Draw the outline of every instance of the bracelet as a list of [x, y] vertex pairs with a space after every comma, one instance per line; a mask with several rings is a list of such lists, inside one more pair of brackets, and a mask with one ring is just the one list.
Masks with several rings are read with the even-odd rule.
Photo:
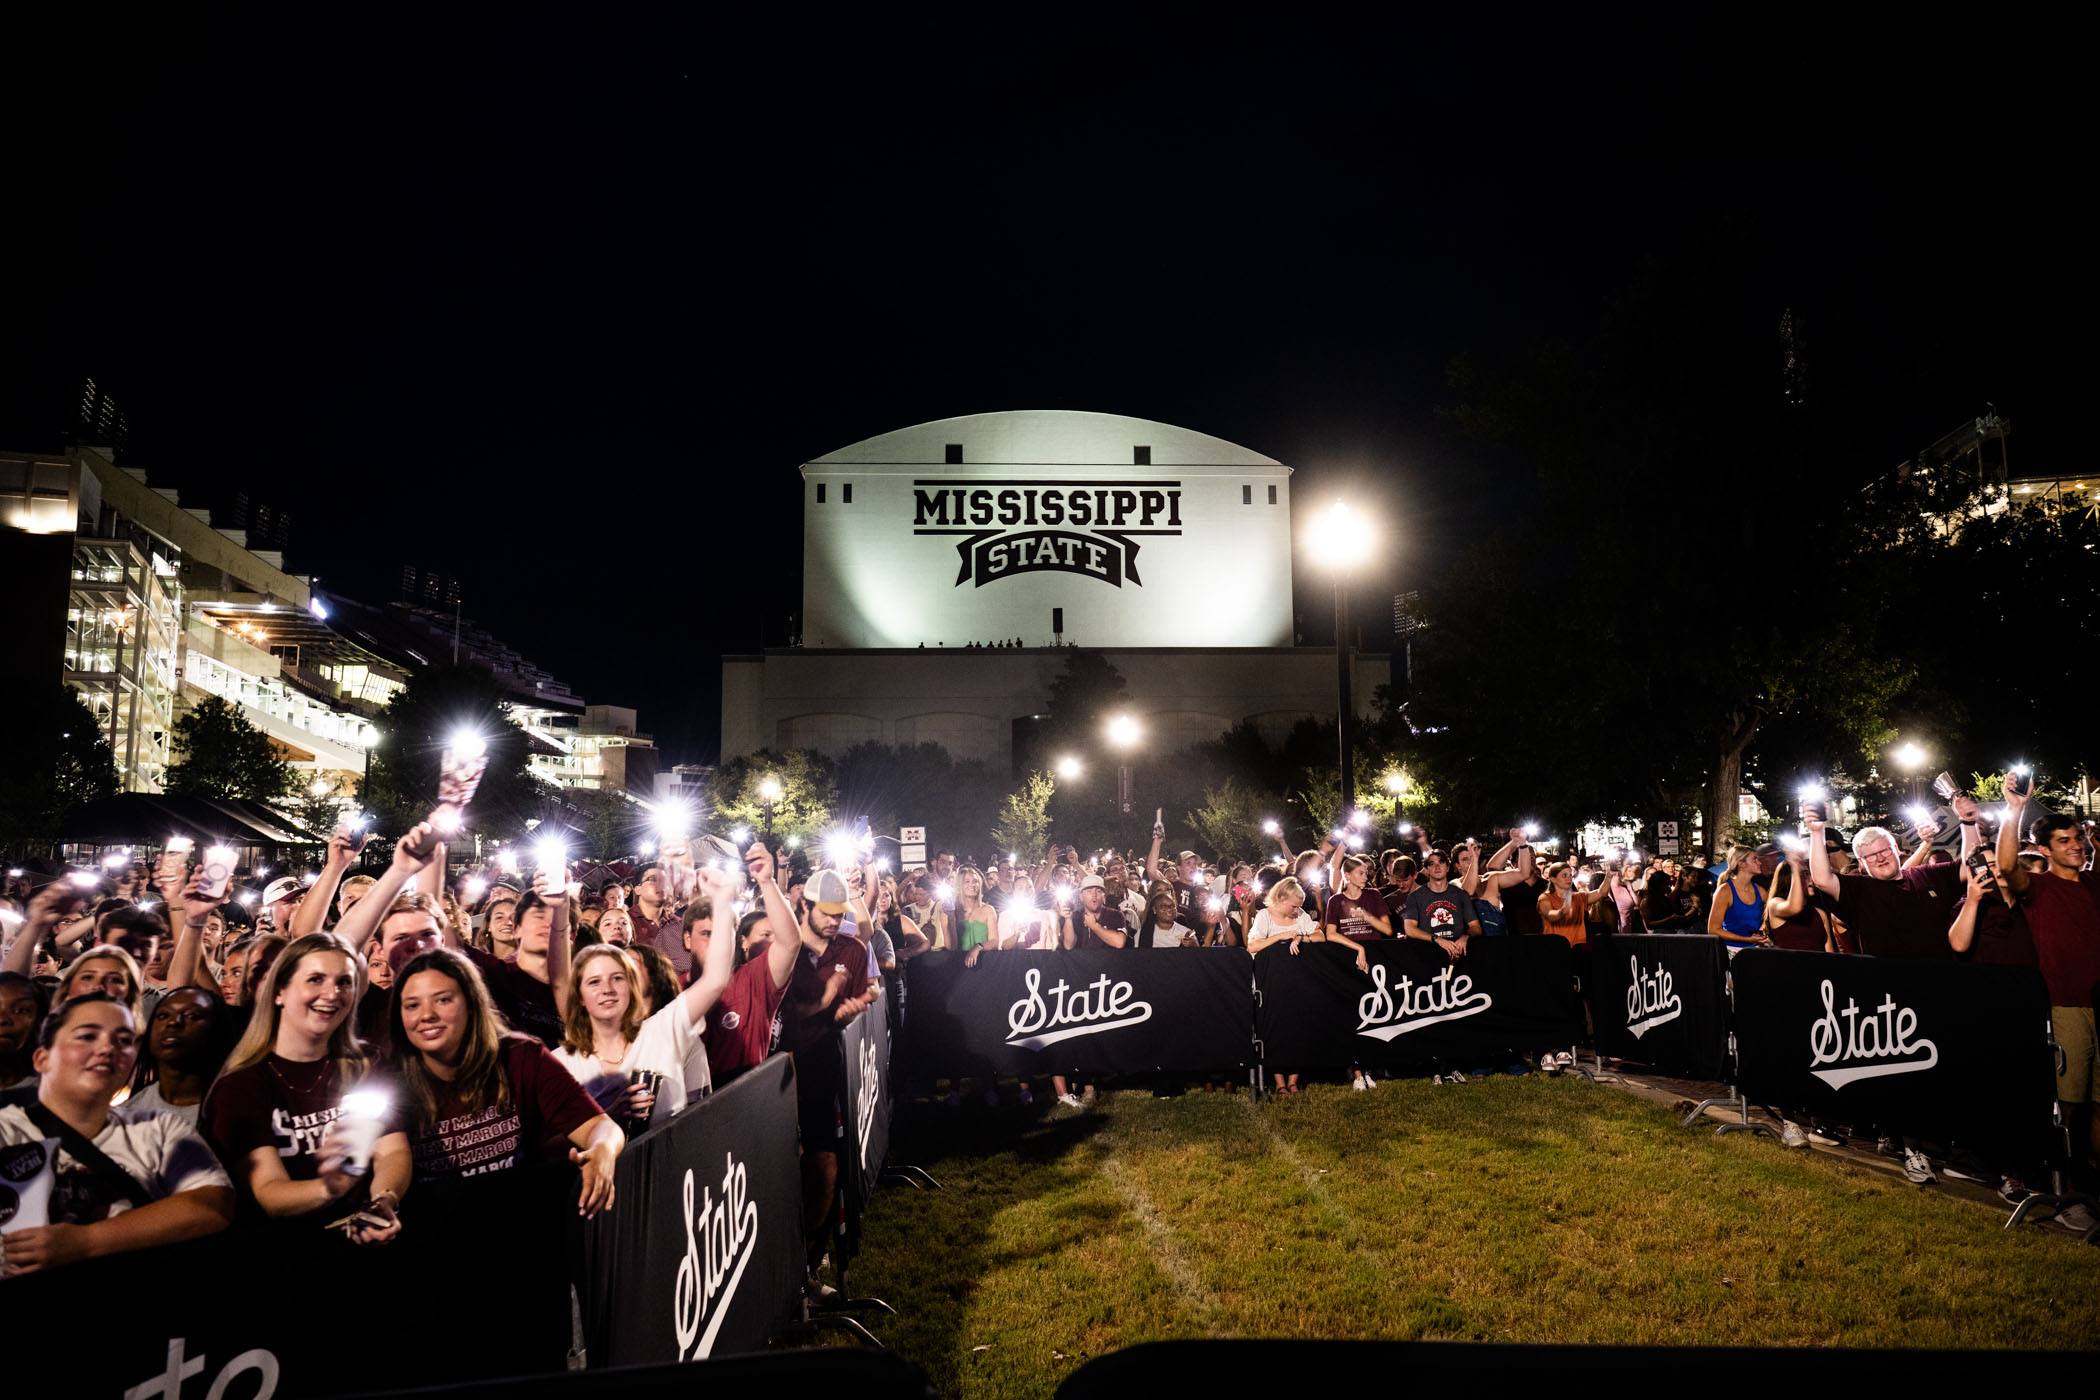
[[194, 921], [185, 919], [184, 922], [184, 927], [192, 929], [204, 929], [207, 921], [199, 920]]

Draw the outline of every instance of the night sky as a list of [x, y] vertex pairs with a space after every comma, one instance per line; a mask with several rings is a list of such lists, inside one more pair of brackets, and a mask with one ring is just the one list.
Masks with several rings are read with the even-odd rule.
[[[1797, 316], [1812, 379], [1863, 482], [1992, 404], [2013, 421], [2016, 469], [2079, 461], [2094, 365], [2086, 87], [2063, 35], [2001, 21], [1905, 33], [1783, 15], [1542, 28], [1514, 13], [1452, 24], [1203, 17], [1200, 27], [1044, 11], [1045, 27], [1005, 20], [839, 17], [797, 8], [757, 21], [690, 7], [645, 20], [546, 10], [476, 10], [491, 22], [357, 8], [327, 14], [190, 8], [177, 17], [76, 5], [58, 19], [0, 19], [9, 100], [0, 140], [7, 201], [0, 294], [0, 447], [53, 449], [86, 374], [112, 390], [130, 418], [132, 462], [194, 504], [230, 505], [235, 490], [292, 513], [288, 567], [374, 604], [395, 597], [402, 563], [435, 564], [461, 578], [467, 611], [593, 700], [634, 705], [676, 761], [714, 756], [720, 653], [780, 643], [800, 592], [799, 462], [867, 436], [938, 417], [1024, 407], [1084, 408], [1163, 420], [1237, 441], [1296, 467], [1299, 505], [1349, 489], [1396, 527], [1388, 577], [1364, 585], [1368, 614], [1515, 506], [1522, 466], [1486, 458], [1438, 415], [1451, 356], [1581, 330], [1642, 265], [1726, 224], [1763, 252], [1740, 272], [1748, 299]], [[1299, 606], [1313, 638], [1323, 606], [1301, 560]]]

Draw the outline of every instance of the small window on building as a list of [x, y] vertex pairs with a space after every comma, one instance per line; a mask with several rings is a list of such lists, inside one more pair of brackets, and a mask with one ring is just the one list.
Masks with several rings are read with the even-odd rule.
[[1252, 504], [1252, 491], [1251, 484], [1243, 484], [1242, 493], [1242, 501], [1243, 505]]
[[826, 500], [826, 486], [823, 482], [816, 485], [816, 503], [823, 504]]
[[843, 504], [851, 504], [853, 499], [853, 488], [851, 483], [844, 483], [842, 486], [842, 495], [841, 499]]
[[959, 444], [946, 444], [945, 449], [945, 463], [950, 464], [961, 464], [963, 460], [963, 446]]
[[1277, 504], [1277, 487], [1272, 484], [1267, 487], [1267, 503], [1272, 506]]
[[1133, 459], [1134, 465], [1147, 466], [1151, 464], [1151, 449], [1149, 445], [1133, 445]]

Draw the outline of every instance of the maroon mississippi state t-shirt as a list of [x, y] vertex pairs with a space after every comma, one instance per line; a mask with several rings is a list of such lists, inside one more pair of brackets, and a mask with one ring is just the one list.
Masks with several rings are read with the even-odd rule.
[[1365, 913], [1391, 922], [1390, 908], [1380, 891], [1366, 887], [1356, 898], [1341, 892], [1331, 895], [1326, 903], [1326, 920], [1337, 927], [1339, 933], [1355, 941], [1376, 940], [1387, 936], [1364, 919]]
[[562, 1064], [533, 1037], [515, 1034], [505, 1037], [502, 1050], [510, 1087], [508, 1106], [489, 1105], [475, 1113], [449, 1088], [438, 1100], [431, 1127], [412, 1135], [416, 1179], [420, 1182], [480, 1175], [540, 1161], [564, 1151], [570, 1134], [600, 1113], [598, 1106]]
[[777, 1022], [788, 988], [773, 986], [768, 955], [763, 951], [737, 969], [719, 1001], [708, 1013], [703, 1028], [710, 1075], [716, 1089], [764, 1060], [772, 1050], [777, 1032]]

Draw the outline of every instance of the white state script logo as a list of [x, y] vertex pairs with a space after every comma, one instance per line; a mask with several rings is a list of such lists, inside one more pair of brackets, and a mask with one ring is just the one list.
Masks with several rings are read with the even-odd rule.
[[741, 1279], [755, 1252], [758, 1205], [748, 1197], [746, 1169], [726, 1153], [722, 1200], [718, 1203], [711, 1189], [703, 1188], [697, 1214], [694, 1205], [694, 1172], [687, 1168], [683, 1182], [686, 1252], [679, 1265], [674, 1286], [673, 1322], [681, 1361], [708, 1357]]
[[1040, 989], [1041, 969], [1031, 967], [1025, 971], [1026, 996], [1009, 1007], [1009, 1046], [1037, 1050], [1067, 1039], [1139, 1024], [1152, 1018], [1152, 1006], [1147, 1002], [1134, 1000], [1134, 989], [1129, 982], [1112, 983], [1105, 972], [1093, 984], [1067, 996], [1072, 988], [1062, 979], [1049, 991], [1055, 1005], [1047, 1004]]
[[1627, 1031], [1638, 1039], [1648, 1030], [1677, 1018], [1682, 1014], [1682, 1003], [1673, 991], [1673, 978], [1667, 969], [1657, 968], [1651, 973], [1643, 970], [1636, 955], [1629, 958], [1631, 982], [1626, 998]]
[[872, 1033], [863, 1040], [859, 1054], [860, 1081], [856, 1104], [857, 1126], [861, 1170], [865, 1173], [868, 1168], [869, 1129], [874, 1119], [880, 1095], [877, 1047]]
[[1470, 977], [1454, 974], [1454, 968], [1446, 967], [1435, 979], [1419, 985], [1403, 974], [1395, 988], [1387, 988], [1385, 965], [1373, 964], [1370, 971], [1374, 989], [1360, 998], [1358, 1034], [1388, 1042], [1398, 1036], [1429, 1025], [1476, 1015], [1490, 1008], [1493, 1000], [1486, 992], [1474, 992]]
[[1888, 1059], [1895, 1063], [1860, 1065], [1834, 1069], [1811, 1069], [1811, 1073], [1835, 1089], [1856, 1080], [1928, 1070], [1938, 1063], [1937, 1045], [1929, 1039], [1914, 1039], [1918, 1015], [1908, 1007], [1899, 1008], [1890, 995], [1862, 1021], [1858, 1005], [1849, 997], [1842, 1014], [1835, 1009], [1833, 984], [1825, 979], [1820, 989], [1826, 1013], [1812, 1024], [1809, 1039], [1813, 1066], [1845, 1061]]

